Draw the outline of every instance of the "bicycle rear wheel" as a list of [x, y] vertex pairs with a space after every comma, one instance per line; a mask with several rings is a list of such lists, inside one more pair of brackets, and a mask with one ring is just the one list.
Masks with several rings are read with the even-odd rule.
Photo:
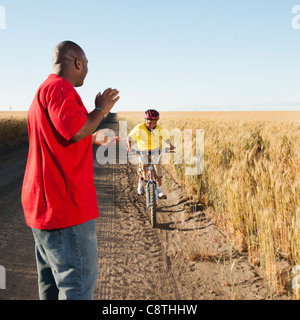
[[157, 208], [156, 191], [156, 187], [155, 183], [150, 183], [149, 186], [149, 198], [150, 216], [151, 224], [154, 229], [156, 226], [156, 214]]

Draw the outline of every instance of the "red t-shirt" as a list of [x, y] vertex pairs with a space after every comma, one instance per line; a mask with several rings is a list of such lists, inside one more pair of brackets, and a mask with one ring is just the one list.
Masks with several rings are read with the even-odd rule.
[[72, 85], [65, 79], [52, 73], [44, 83], [39, 87], [28, 113], [29, 151], [22, 190], [22, 203], [27, 225], [37, 229], [58, 229], [80, 224], [99, 216], [93, 174], [92, 137], [88, 136], [77, 143], [70, 143], [69, 139], [75, 135], [86, 122], [88, 112], [84, 106], [80, 97]]

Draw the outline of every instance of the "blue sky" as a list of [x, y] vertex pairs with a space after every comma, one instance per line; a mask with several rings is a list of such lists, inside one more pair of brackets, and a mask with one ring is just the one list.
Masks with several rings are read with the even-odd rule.
[[88, 0], [82, 1], [76, 0], [28, 1], [0, 0], [0, 4], [6, 9], [6, 29], [0, 31], [0, 110], [27, 110], [39, 85], [52, 71], [52, 50], [62, 40], [72, 40], [79, 44], [84, 50], [89, 60], [89, 73], [83, 87], [77, 89], [89, 111], [93, 109], [95, 95], [109, 87], [119, 88], [121, 99], [115, 107], [115, 111], [140, 110], [150, 107], [154, 107], [160, 110], [269, 110], [300, 110], [300, 30], [293, 29], [291, 23], [293, 18], [292, 7], [300, 4], [300, 0], [186, 0], [182, 1], [170, 0], [139, 1], [135, 0]]

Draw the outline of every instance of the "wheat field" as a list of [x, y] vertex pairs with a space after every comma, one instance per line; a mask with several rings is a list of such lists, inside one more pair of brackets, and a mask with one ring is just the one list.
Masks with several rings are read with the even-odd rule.
[[[168, 170], [176, 181], [182, 185], [193, 197], [198, 202], [204, 204], [221, 230], [225, 232], [237, 249], [248, 254], [249, 260], [264, 271], [269, 284], [274, 292], [281, 293], [291, 290], [292, 268], [300, 265], [300, 112], [162, 112], [159, 124], [170, 131], [176, 128], [181, 129], [193, 129], [194, 136], [196, 129], [204, 129], [204, 169], [201, 175], [195, 176], [185, 176], [185, 162], [181, 165], [167, 165]], [[0, 112], [0, 146], [13, 146], [28, 140], [27, 133], [26, 112]], [[127, 120], [129, 129], [143, 121], [143, 112], [118, 112], [119, 120]], [[299, 298], [299, 291], [295, 296]]]
[[21, 143], [28, 141], [27, 118], [27, 112], [8, 112], [0, 111], [0, 147], [7, 146], [16, 146]]
[[[261, 268], [274, 292], [281, 293], [290, 290], [291, 272], [293, 267], [300, 265], [300, 112], [162, 112], [159, 124], [170, 131], [175, 128], [184, 129], [193, 129], [194, 136], [196, 129], [204, 129], [204, 169], [202, 174], [197, 176], [184, 176], [184, 165], [169, 165], [168, 169], [176, 180], [199, 202], [210, 208], [215, 222], [224, 231], [239, 250], [247, 253], [250, 261]], [[143, 121], [143, 112], [118, 112], [119, 118], [128, 120], [129, 127]]]

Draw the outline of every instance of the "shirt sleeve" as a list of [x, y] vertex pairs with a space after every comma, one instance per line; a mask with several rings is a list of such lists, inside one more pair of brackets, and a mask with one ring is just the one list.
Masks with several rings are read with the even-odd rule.
[[135, 126], [137, 127], [133, 127], [135, 128], [131, 130], [128, 136], [134, 140], [136, 141], [137, 140], [138, 132], [138, 127], [140, 126]]
[[160, 127], [160, 135], [164, 141], [168, 140], [170, 137], [169, 136], [164, 129]]
[[61, 82], [60, 85], [56, 85], [50, 92], [48, 98], [47, 105], [47, 109], [50, 119], [58, 133], [62, 135], [66, 140], [70, 140], [83, 126], [87, 119], [87, 110], [83, 105], [80, 98], [73, 87], [64, 86]]

